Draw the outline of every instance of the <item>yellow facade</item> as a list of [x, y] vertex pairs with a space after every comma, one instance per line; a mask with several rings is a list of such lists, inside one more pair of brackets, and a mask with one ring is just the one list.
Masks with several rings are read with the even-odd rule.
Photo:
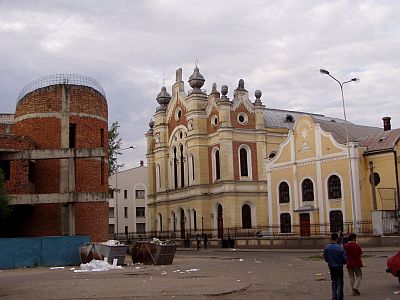
[[[177, 69], [176, 82], [172, 87], [171, 97], [164, 86], [156, 99], [160, 105], [146, 134], [148, 149], [147, 153], [149, 176], [149, 197], [150, 227], [152, 231], [172, 233], [183, 238], [188, 234], [194, 234], [208, 230], [212, 235], [225, 236], [228, 230], [243, 232], [262, 230], [272, 233], [299, 234], [320, 234], [340, 225], [339, 221], [353, 225], [364, 220], [371, 220], [371, 210], [394, 209], [397, 199], [385, 200], [393, 189], [395, 198], [398, 192], [398, 158], [396, 162], [397, 140], [391, 153], [367, 153], [371, 148], [360, 140], [356, 141], [351, 134], [347, 144], [343, 139], [344, 121], [315, 114], [305, 114], [293, 111], [268, 109], [261, 103], [261, 91], [255, 91], [255, 100], [250, 100], [248, 92], [244, 89], [244, 81], [240, 80], [231, 101], [227, 96], [228, 88], [224, 85], [219, 93], [214, 86], [208, 95], [201, 89], [204, 80], [197, 67], [188, 82], [194, 90], [186, 93], [182, 77], [182, 69]], [[374, 171], [380, 174], [381, 181], [376, 188], [377, 208], [374, 207], [370, 180], [370, 160], [374, 165]], [[364, 134], [377, 134], [383, 132], [380, 128], [361, 128]], [[280, 186], [285, 188], [286, 198], [280, 196]], [[349, 123], [350, 130], [357, 125]]]

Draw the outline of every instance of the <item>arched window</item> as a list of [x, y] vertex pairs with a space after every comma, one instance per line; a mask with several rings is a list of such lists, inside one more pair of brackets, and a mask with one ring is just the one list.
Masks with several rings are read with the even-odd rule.
[[242, 207], [242, 228], [244, 229], [248, 229], [252, 228], [251, 215], [251, 209], [249, 205], [248, 204], [244, 204]]
[[302, 185], [302, 200], [305, 201], [314, 201], [314, 194], [313, 187], [313, 183], [310, 179], [306, 178], [308, 179], [303, 180]]
[[341, 188], [341, 182], [340, 178], [336, 175], [333, 175], [329, 177], [328, 182], [328, 199], [339, 199], [342, 197]]
[[289, 213], [282, 213], [280, 216], [280, 227], [281, 233], [291, 233], [291, 217]]
[[181, 143], [180, 148], [180, 167], [181, 183], [181, 187], [183, 187], [185, 186], [185, 182], [184, 167], [184, 159], [183, 146]]
[[161, 189], [161, 169], [159, 164], [157, 164], [156, 171], [156, 184], [158, 185], [156, 185], [158, 190]]
[[216, 180], [220, 180], [220, 158], [219, 151], [218, 148], [215, 152], [215, 178]]
[[191, 157], [191, 161], [192, 173], [192, 179], [194, 182], [195, 178], [195, 166], [194, 157], [192, 153]]
[[239, 152], [240, 159], [239, 157], [240, 163], [240, 176], [249, 176], [248, 167], [247, 155], [247, 151], [245, 148], [241, 148]]
[[173, 149], [174, 154], [173, 152], [173, 171], [174, 175], [173, 173], [174, 179], [174, 188], [177, 189], [178, 187], [178, 179], [177, 175], [178, 177], [177, 171], [178, 173], [177, 166], [177, 150], [175, 146]]
[[162, 233], [163, 231], [163, 222], [162, 215], [160, 212], [158, 216], [159, 232]]
[[176, 217], [175, 212], [172, 212], [171, 219], [173, 232], [176, 232]]
[[279, 203], [288, 203], [290, 202], [289, 189], [289, 185], [285, 182], [281, 182], [279, 186]]
[[197, 231], [197, 215], [196, 210], [193, 209], [192, 213], [193, 217], [193, 230], [196, 231]]
[[329, 213], [330, 225], [331, 234], [333, 232], [339, 232], [343, 231], [343, 216], [342, 211], [338, 210], [334, 210]]
[[184, 210], [181, 207], [180, 212], [180, 225], [181, 239], [185, 239], [185, 219], [186, 219]]

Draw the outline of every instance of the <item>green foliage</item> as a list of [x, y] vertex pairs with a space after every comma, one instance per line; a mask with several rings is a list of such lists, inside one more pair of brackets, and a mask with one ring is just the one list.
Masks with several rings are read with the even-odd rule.
[[118, 121], [114, 122], [113, 122], [109, 130], [108, 131], [108, 156], [109, 172], [109, 176], [117, 172], [119, 168], [123, 167], [123, 164], [118, 164], [117, 161], [117, 155], [122, 153], [120, 151], [122, 147], [122, 138], [119, 137], [119, 133], [118, 130], [120, 126], [118, 125]]
[[6, 187], [6, 183], [5, 178], [3, 174], [3, 172], [0, 168], [0, 225], [4, 225], [3, 224], [10, 215], [12, 211], [12, 208], [8, 205], [9, 199], [9, 198], [6, 193], [7, 192]]

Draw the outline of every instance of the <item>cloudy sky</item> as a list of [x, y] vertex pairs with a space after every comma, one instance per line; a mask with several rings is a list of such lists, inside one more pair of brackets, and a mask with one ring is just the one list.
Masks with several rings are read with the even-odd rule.
[[400, 1], [357, 0], [327, 1], [283, 1], [151, 0], [143, 1], [103, 0], [34, 1], [0, 0], [0, 113], [14, 113], [17, 95], [26, 84], [42, 76], [60, 73], [73, 73], [91, 77], [100, 82], [106, 92], [109, 108], [109, 122], [118, 121], [124, 146], [136, 145], [138, 149], [126, 151], [118, 159], [128, 167], [138, 166], [140, 160], [145, 160], [146, 142], [144, 135], [157, 105], [155, 99], [164, 81], [169, 92], [175, 78], [175, 69], [182, 67], [187, 91], [189, 87], [187, 82], [197, 60], [200, 71], [206, 80], [205, 87], [209, 92], [213, 82], [229, 85], [229, 98], [241, 77], [245, 80], [245, 86], [253, 100], [255, 89], [263, 91], [262, 102], [268, 107], [312, 112], [342, 118], [343, 114], [339, 85], [330, 78], [319, 73], [319, 68], [325, 68], [342, 82], [357, 76], [361, 82], [344, 85], [347, 119], [357, 124], [382, 126], [382, 117], [391, 116], [393, 129], [400, 127], [400, 20]]

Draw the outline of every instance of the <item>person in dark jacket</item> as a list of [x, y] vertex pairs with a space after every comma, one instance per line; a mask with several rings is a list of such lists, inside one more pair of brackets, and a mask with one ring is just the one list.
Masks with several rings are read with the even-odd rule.
[[204, 234], [203, 239], [204, 246], [205, 250], [207, 250], [208, 244], [208, 238], [207, 234]]
[[356, 296], [360, 295], [359, 289], [362, 277], [362, 271], [361, 269], [363, 266], [361, 258], [362, 253], [362, 249], [356, 241], [357, 234], [351, 233], [348, 238], [348, 243], [344, 244], [344, 249], [346, 253], [347, 259], [347, 270], [349, 275], [350, 283], [351, 287], [353, 291], [353, 295]]
[[345, 252], [342, 246], [338, 242], [339, 237], [337, 233], [331, 233], [331, 240], [329, 244], [324, 248], [324, 258], [328, 265], [330, 272], [332, 283], [331, 282], [332, 290], [332, 300], [343, 300], [344, 296], [343, 291], [343, 265], [346, 264], [347, 260]]
[[196, 235], [196, 240], [197, 250], [200, 250], [200, 247], [201, 239], [199, 234]]

